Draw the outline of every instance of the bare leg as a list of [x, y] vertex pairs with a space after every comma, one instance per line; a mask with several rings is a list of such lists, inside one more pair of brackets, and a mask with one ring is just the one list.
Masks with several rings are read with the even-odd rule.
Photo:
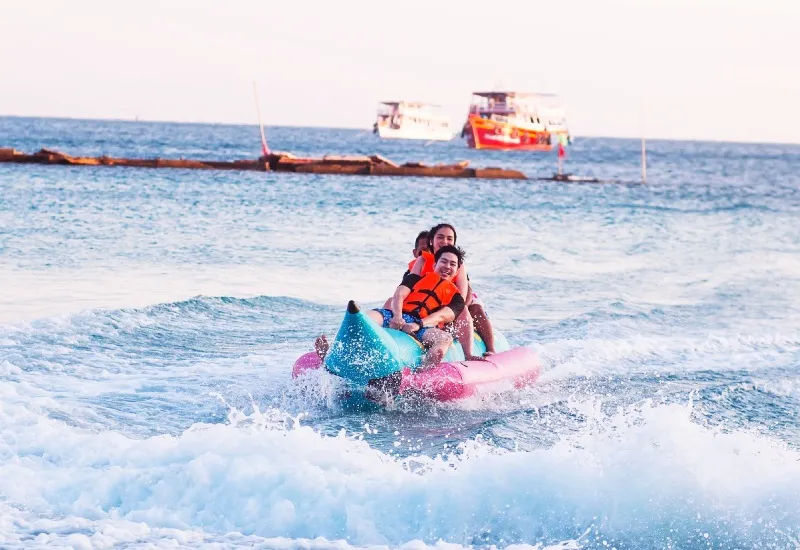
[[480, 304], [473, 304], [468, 307], [469, 311], [473, 318], [475, 327], [476, 330], [483, 340], [486, 346], [486, 356], [491, 355], [495, 353], [494, 344], [494, 338], [492, 326], [483, 308]]
[[373, 321], [380, 326], [383, 326], [383, 320], [384, 320], [383, 316], [380, 312], [373, 310], [369, 310], [367, 311], [366, 312], [367, 316]]
[[326, 335], [323, 334], [316, 338], [314, 345], [315, 351], [319, 357], [323, 363], [326, 355], [329, 349], [329, 344]]
[[466, 360], [482, 360], [484, 358], [472, 355], [473, 349], [473, 320], [466, 306], [455, 321], [456, 337], [461, 344]]
[[430, 328], [423, 334], [422, 342], [427, 350], [420, 365], [421, 370], [432, 368], [438, 365], [442, 360], [453, 340], [449, 333], [436, 328]]

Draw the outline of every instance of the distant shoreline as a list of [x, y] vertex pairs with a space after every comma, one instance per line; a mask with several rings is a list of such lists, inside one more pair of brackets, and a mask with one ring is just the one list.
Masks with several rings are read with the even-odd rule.
[[[178, 121], [162, 120], [115, 118], [98, 118], [55, 116], [37, 116], [6, 114], [0, 114], [0, 119], [19, 119], [112, 123], [147, 124], [163, 124], [193, 126], [214, 126], [252, 128], [258, 126], [256, 122], [249, 123], [231, 122]], [[706, 143], [715, 144], [763, 145], [784, 146], [800, 146], [800, 143], [793, 142], [747, 141], [683, 138], [665, 138], [649, 136], [645, 136], [648, 142]], [[372, 129], [370, 124], [363, 127], [348, 127], [314, 126], [298, 124], [293, 125], [281, 124], [271, 124], [266, 128], [296, 128], [307, 129], [340, 130], [360, 132]], [[641, 140], [641, 136], [619, 136], [574, 134], [575, 140], [590, 139], [617, 140], [626, 141], [633, 140], [637, 141]]]

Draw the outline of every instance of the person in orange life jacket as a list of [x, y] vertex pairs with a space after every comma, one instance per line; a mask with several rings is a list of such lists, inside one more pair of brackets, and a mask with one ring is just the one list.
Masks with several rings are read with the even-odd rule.
[[428, 238], [429, 232], [426, 230], [422, 230], [417, 236], [415, 242], [415, 246], [412, 251], [412, 255], [414, 259], [408, 264], [408, 268], [404, 276], [410, 274], [413, 265], [418, 257], [424, 252], [428, 250]]
[[452, 281], [463, 262], [464, 254], [462, 250], [454, 246], [444, 246], [439, 249], [435, 255], [434, 271], [425, 275], [408, 274], [397, 288], [392, 299], [391, 309], [375, 309], [367, 312], [368, 317], [385, 328], [391, 328], [402, 331], [417, 338], [427, 349], [420, 366], [421, 369], [430, 368], [439, 364], [453, 341], [452, 336], [441, 327], [455, 320], [465, 307], [462, 295]]
[[[414, 258], [409, 264], [408, 269], [403, 276], [404, 277], [409, 274], [412, 267], [417, 257], [424, 251], [428, 249], [428, 230], [423, 230], [416, 236], [414, 249], [412, 249], [412, 254]], [[314, 348], [321, 360], [323, 360], [327, 353], [329, 346], [326, 335], [322, 334], [315, 339]], [[384, 304], [383, 309], [390, 309], [391, 307], [392, 298], [388, 298]]]
[[[474, 328], [483, 340], [486, 347], [485, 357], [495, 353], [494, 346], [494, 337], [492, 325], [484, 309], [482, 301], [478, 298], [471, 285], [465, 265], [458, 276], [466, 279], [467, 289], [465, 299], [469, 319], [462, 328], [464, 337], [470, 335], [468, 347], [464, 349], [467, 356], [472, 356], [472, 345], [471, 332], [467, 333], [467, 328], [471, 331], [473, 323]], [[456, 242], [457, 236], [454, 228], [449, 224], [440, 224], [429, 232], [431, 249], [436, 249], [437, 242], [446, 244], [450, 242], [449, 233], [452, 232], [452, 243]], [[423, 266], [423, 272], [428, 265]]]
[[[422, 253], [428, 249], [428, 230], [422, 230], [417, 236], [415, 242], [415, 246], [412, 252], [413, 260], [409, 262], [407, 271], [404, 273], [403, 278], [409, 274], [416, 260]], [[384, 304], [383, 309], [390, 309], [392, 298], [388, 298]]]
[[[326, 335], [322, 334], [315, 339], [314, 348], [321, 361], [324, 361], [326, 355], [329, 349], [329, 344]], [[412, 252], [417, 258], [424, 250], [427, 254], [428, 244], [427, 237], [429, 232], [423, 231], [417, 237], [415, 249]], [[375, 311], [388, 311], [391, 315], [394, 296], [386, 301], [383, 308]], [[456, 318], [464, 308], [463, 296], [459, 294], [460, 301], [457, 297], [456, 301], [461, 303], [461, 307], [455, 306], [458, 309], [455, 312]], [[383, 318], [373, 314], [373, 320], [383, 325]], [[407, 271], [398, 290], [407, 282], [406, 277], [411, 274]], [[464, 255], [462, 250], [459, 265], [463, 262]], [[409, 269], [413, 266], [415, 260], [409, 263]], [[435, 258], [430, 254], [432, 263]], [[417, 281], [421, 277], [414, 275]], [[424, 329], [422, 335], [428, 330]], [[394, 323], [399, 326], [399, 321]], [[418, 331], [418, 336], [422, 336]], [[371, 313], [367, 312], [368, 316]]]
[[[494, 338], [492, 326], [481, 303], [477, 301], [477, 297], [473, 292], [470, 285], [466, 267], [463, 263], [455, 277], [454, 282], [464, 298], [467, 306], [456, 322], [456, 337], [461, 344], [467, 360], [479, 360], [484, 358], [472, 355], [472, 339], [473, 325], [484, 342], [486, 349], [485, 357], [494, 354]], [[428, 234], [428, 250], [424, 252], [416, 259], [410, 272], [424, 275], [432, 270], [433, 263], [433, 253], [441, 247], [448, 245], [455, 245], [458, 237], [452, 224], [440, 223], [432, 228]]]

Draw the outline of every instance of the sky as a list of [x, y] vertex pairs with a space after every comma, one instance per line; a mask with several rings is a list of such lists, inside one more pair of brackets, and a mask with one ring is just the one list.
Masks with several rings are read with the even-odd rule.
[[244, 123], [257, 122], [252, 82], [257, 82], [264, 123], [278, 125], [371, 128], [379, 100], [414, 99], [441, 104], [457, 129], [463, 124], [472, 92], [499, 88], [560, 94], [572, 135], [800, 143], [800, 0], [508, 0], [476, 2], [471, 0], [413, 0], [386, 2], [375, 0], [226, 0], [139, 0], [135, 2], [98, 0], [0, 0], [0, 115]]

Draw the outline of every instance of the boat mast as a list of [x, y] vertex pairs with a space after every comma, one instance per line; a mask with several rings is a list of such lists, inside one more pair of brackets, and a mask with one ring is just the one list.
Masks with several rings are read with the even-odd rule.
[[259, 125], [261, 138], [262, 148], [262, 154], [265, 156], [270, 154], [270, 153], [265, 136], [264, 128], [262, 123], [259, 100], [257, 90], [256, 82], [253, 80], [253, 87]]
[[646, 184], [646, 147], [645, 138], [646, 137], [642, 136], [641, 143], [641, 170], [642, 184]]
[[641, 140], [641, 176], [642, 184], [646, 184], [646, 141], [645, 137], [646, 131], [646, 106], [645, 99], [641, 97], [640, 110]]

